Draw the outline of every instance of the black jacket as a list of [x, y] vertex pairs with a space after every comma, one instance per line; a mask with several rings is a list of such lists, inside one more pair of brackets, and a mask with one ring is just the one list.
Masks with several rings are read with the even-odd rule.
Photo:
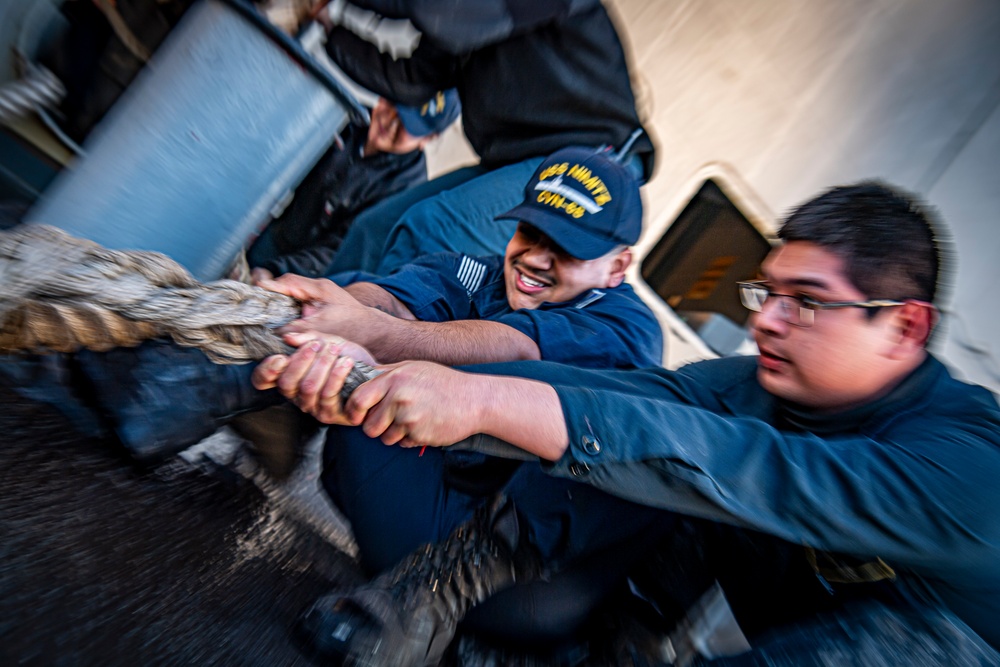
[[[636, 111], [624, 50], [608, 14], [599, 2], [561, 2], [557, 0], [522, 0], [447, 2], [431, 0], [399, 8], [424, 34], [410, 58], [395, 60], [344, 28], [335, 28], [328, 37], [327, 52], [360, 85], [403, 104], [419, 105], [439, 89], [454, 87], [459, 90], [465, 134], [486, 166], [498, 166], [548, 154], [570, 145], [621, 147], [641, 124]], [[644, 133], [632, 150], [642, 156], [647, 178], [653, 169], [653, 141]], [[395, 4], [370, 0], [356, 3], [384, 13]], [[498, 20], [471, 20], [479, 16]]]

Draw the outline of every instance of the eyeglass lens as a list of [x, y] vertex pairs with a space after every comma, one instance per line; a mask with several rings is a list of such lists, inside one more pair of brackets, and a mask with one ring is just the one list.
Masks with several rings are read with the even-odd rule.
[[799, 299], [792, 295], [770, 294], [766, 288], [754, 285], [740, 285], [741, 302], [750, 310], [756, 312], [762, 312], [766, 301], [774, 300], [780, 310], [780, 317], [790, 324], [804, 326], [811, 326], [814, 314], [812, 309], [804, 307]]

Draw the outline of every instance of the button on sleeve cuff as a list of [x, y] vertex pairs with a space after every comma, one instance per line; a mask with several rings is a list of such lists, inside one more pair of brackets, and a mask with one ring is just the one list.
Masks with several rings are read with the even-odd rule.
[[555, 388], [561, 404], [568, 436], [568, 448], [560, 459], [547, 466], [550, 473], [558, 476], [579, 479], [586, 478], [593, 474], [595, 468], [606, 462], [607, 455], [605, 435], [600, 432], [601, 421], [593, 418], [589, 414], [597, 404], [598, 398], [596, 393], [586, 388], [557, 386]]

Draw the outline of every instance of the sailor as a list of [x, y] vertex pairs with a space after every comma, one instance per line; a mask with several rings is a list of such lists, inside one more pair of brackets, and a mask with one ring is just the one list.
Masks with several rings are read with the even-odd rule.
[[[461, 111], [456, 90], [437, 91], [423, 104], [415, 106], [397, 105], [384, 98], [378, 98], [371, 110], [369, 124], [350, 123], [341, 133], [337, 141], [320, 159], [298, 187], [291, 202], [277, 218], [273, 220], [248, 250], [247, 257], [250, 267], [262, 269], [272, 275], [291, 273], [313, 277], [323, 276], [356, 216], [370, 206], [396, 193], [426, 182], [427, 170], [424, 149], [457, 119]], [[258, 270], [257, 276], [268, 275]]]

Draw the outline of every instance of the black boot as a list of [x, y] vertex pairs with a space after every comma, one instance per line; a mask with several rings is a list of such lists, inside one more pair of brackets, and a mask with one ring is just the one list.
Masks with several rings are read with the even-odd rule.
[[217, 428], [237, 414], [278, 404], [284, 400], [276, 390], [257, 391], [249, 381], [255, 364], [229, 365], [215, 364], [199, 350], [161, 341], [150, 341], [136, 348], [123, 348], [104, 353], [85, 351], [78, 353], [76, 360], [79, 377], [127, 450], [142, 463], [157, 463], [214, 433]]
[[471, 520], [454, 531], [445, 542], [420, 548], [391, 570], [350, 594], [330, 594], [316, 602], [299, 623], [297, 633], [308, 649], [331, 664], [342, 665], [408, 667], [438, 664], [455, 634], [457, 625], [470, 608], [518, 581], [538, 578], [540, 571], [540, 560], [535, 549], [522, 538], [513, 504], [500, 496], [488, 506], [481, 508]]
[[306, 458], [308, 442], [315, 436], [323, 425], [308, 414], [304, 413], [291, 403], [286, 402], [263, 410], [240, 414], [231, 420], [227, 425], [250, 444], [250, 451], [265, 471], [280, 482], [288, 479], [298, 468]]

